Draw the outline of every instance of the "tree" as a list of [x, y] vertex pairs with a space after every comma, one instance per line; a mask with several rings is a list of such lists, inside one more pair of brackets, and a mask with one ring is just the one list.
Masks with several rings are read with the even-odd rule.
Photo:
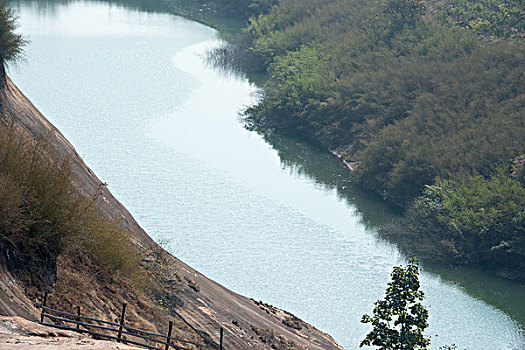
[[384, 300], [376, 301], [372, 316], [365, 314], [362, 319], [361, 323], [369, 323], [373, 324], [373, 329], [360, 344], [360, 346], [369, 345], [378, 346], [380, 350], [403, 350], [426, 349], [430, 343], [429, 339], [424, 336], [423, 332], [427, 326], [428, 312], [420, 302], [424, 299], [424, 293], [420, 291], [419, 272], [419, 260], [415, 257], [410, 259], [407, 267], [395, 266], [391, 275], [392, 279], [388, 286]]
[[408, 26], [409, 27], [414, 27], [416, 23], [420, 20], [426, 9], [424, 2], [420, 0], [388, 0], [383, 10], [387, 17], [390, 21], [392, 29], [397, 32]]
[[5, 82], [5, 65], [11, 62], [14, 62], [22, 56], [23, 52], [23, 48], [27, 43], [27, 39], [21, 34], [15, 32], [18, 27], [17, 17], [14, 11], [3, 1], [0, 5], [0, 80]]

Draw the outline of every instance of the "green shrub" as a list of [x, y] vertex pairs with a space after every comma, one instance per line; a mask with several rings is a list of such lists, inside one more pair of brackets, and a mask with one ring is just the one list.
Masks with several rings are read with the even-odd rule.
[[525, 35], [524, 4], [523, 0], [507, 0], [503, 1], [499, 0], [445, 0], [441, 6], [440, 19], [445, 23], [462, 28], [465, 28], [490, 39], [495, 38], [516, 38]]
[[434, 185], [426, 186], [423, 195], [416, 199], [413, 206], [407, 211], [407, 217], [400, 227], [388, 228], [394, 232], [386, 232], [386, 235], [406, 237], [411, 241], [411, 253], [417, 252], [438, 260], [485, 267], [502, 273], [509, 277], [520, 279], [524, 278], [525, 260], [525, 189], [519, 181], [510, 177], [506, 167], [500, 167], [492, 176], [464, 175], [453, 180], [438, 180]]
[[142, 283], [145, 276], [140, 264], [141, 256], [137, 248], [132, 242], [130, 234], [121, 227], [119, 223], [105, 218], [101, 212], [95, 208], [91, 207], [83, 214], [82, 221], [82, 225], [79, 226], [75, 234], [71, 239], [71, 242], [85, 248], [88, 256], [91, 258], [101, 276], [120, 276], [132, 281]]
[[44, 142], [27, 141], [18, 135], [14, 127], [8, 127], [1, 125], [0, 130], [0, 181], [3, 187], [0, 191], [2, 198], [0, 206], [0, 225], [4, 248], [12, 247], [24, 257], [30, 257], [40, 254], [47, 256], [55, 256], [62, 251], [63, 237], [72, 233], [73, 226], [72, 217], [78, 208], [79, 200], [72, 195], [71, 174], [68, 162], [64, 159], [59, 159], [53, 163], [46, 154], [46, 146]]

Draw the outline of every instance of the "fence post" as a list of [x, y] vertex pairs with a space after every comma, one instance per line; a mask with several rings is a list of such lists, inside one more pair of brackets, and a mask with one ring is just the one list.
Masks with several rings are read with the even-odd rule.
[[[81, 321], [80, 317], [81, 313], [80, 310], [80, 306], [77, 306], [77, 314], [79, 317], [78, 316], [77, 320], [79, 322]], [[80, 324], [78, 323], [77, 324], [77, 331], [80, 328]]]
[[43, 323], [44, 319], [44, 307], [46, 306], [48, 293], [47, 290], [44, 295], [44, 297], [42, 307], [41, 318], [40, 322]]
[[165, 349], [166, 350], [168, 350], [170, 345], [169, 345], [171, 341], [171, 339], [172, 329], [173, 323], [170, 319], [169, 324], [169, 326], [167, 338], [167, 343], [169, 344], [166, 344]]
[[124, 320], [127, 303], [124, 303], [123, 306], [121, 314], [120, 323], [120, 325], [118, 335], [117, 339], [118, 338], [117, 342], [121, 342], [122, 331], [124, 323]]
[[223, 340], [224, 330], [222, 326], [220, 329], [220, 348], [218, 349], [223, 350]]
[[[179, 313], [175, 310], [172, 310], [176, 315], [198, 335], [208, 344], [210, 343], [210, 340], [206, 337], [190, 323]], [[216, 342], [214, 346], [216, 349]]]

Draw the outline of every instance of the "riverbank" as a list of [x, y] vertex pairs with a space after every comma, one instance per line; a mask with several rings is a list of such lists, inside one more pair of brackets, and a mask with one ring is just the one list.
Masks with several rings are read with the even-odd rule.
[[[333, 153], [354, 172], [356, 182], [380, 195], [383, 199], [403, 209], [408, 222], [434, 217], [411, 226], [410, 238], [416, 236], [420, 240], [397, 238], [398, 242], [412, 242], [413, 247], [400, 246], [406, 251], [419, 252], [445, 263], [472, 265], [503, 276], [524, 280], [521, 273], [525, 252], [522, 237], [523, 214], [518, 208], [524, 205], [521, 196], [525, 183], [521, 175], [525, 168], [513, 169], [525, 150], [522, 119], [523, 105], [519, 103], [525, 93], [518, 82], [523, 68], [523, 27], [509, 28], [520, 20], [514, 13], [520, 4], [511, 1], [505, 9], [485, 3], [479, 15], [489, 20], [499, 16], [503, 18], [480, 32], [480, 28], [467, 26], [468, 30], [458, 30], [462, 18], [478, 10], [468, 7], [454, 6], [446, 2], [432, 2], [427, 9], [425, 0], [398, 5], [392, 1], [363, 3], [357, 1], [313, 2], [306, 4], [291, 0], [280, 3], [261, 16], [253, 19], [236, 43], [234, 63], [245, 69], [244, 56], [255, 55], [262, 64], [259, 68], [268, 73], [262, 100], [246, 110], [247, 117], [257, 125], [300, 137], [322, 145]], [[443, 187], [463, 198], [461, 203], [446, 196]], [[466, 203], [475, 203], [474, 214]]]
[[[177, 307], [177, 311], [198, 328], [208, 333], [213, 339], [217, 339], [219, 327], [225, 328], [225, 341], [228, 346], [238, 349], [267, 348], [273, 346], [284, 349], [292, 347], [306, 347], [310, 349], [341, 349], [331, 337], [303, 322], [300, 330], [288, 326], [283, 321], [292, 316], [280, 310], [254, 301], [232, 292], [199, 273], [160, 248], [138, 224], [128, 211], [111, 193], [82, 160], [72, 146], [58, 130], [46, 119], [8, 78], [7, 85], [2, 91], [0, 101], [5, 116], [11, 118], [15, 123], [29, 138], [36, 139], [46, 136], [51, 150], [70, 159], [74, 176], [74, 184], [80, 193], [96, 199], [96, 206], [108, 217], [119, 221], [132, 237], [134, 243], [142, 250], [155, 250], [161, 255], [169, 268], [174, 270], [182, 282], [181, 289], [175, 296], [183, 301], [183, 307]], [[138, 317], [146, 323], [152, 315], [143, 314]], [[156, 324], [163, 308], [159, 305], [157, 309]], [[128, 301], [132, 305], [138, 301], [127, 300], [125, 296], [118, 296], [123, 301]], [[68, 278], [68, 274], [61, 274], [59, 269], [58, 279]], [[54, 295], [55, 300], [66, 296]], [[40, 300], [32, 300], [37, 306]], [[169, 315], [165, 314], [161, 319], [167, 319]], [[19, 301], [18, 305], [23, 305], [24, 301]], [[135, 306], [140, 315], [140, 307]], [[63, 285], [71, 282], [61, 281]], [[37, 295], [43, 296], [41, 290]], [[152, 304], [152, 310], [156, 307]]]
[[344, 147], [340, 147], [336, 149], [329, 149], [329, 152], [339, 159], [351, 172], [355, 171], [357, 169], [359, 162], [353, 159], [350, 155], [351, 150], [351, 146], [348, 146]]

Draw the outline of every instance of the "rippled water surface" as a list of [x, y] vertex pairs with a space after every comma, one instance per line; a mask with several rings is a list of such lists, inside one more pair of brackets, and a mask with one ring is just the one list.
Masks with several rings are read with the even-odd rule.
[[[171, 251], [187, 263], [236, 292], [270, 303], [290, 311], [330, 334], [347, 349], [355, 349], [370, 327], [359, 323], [362, 313], [371, 312], [374, 301], [382, 297], [393, 265], [406, 262], [395, 246], [377, 236], [376, 228], [396, 216], [391, 210], [372, 195], [356, 189], [350, 181], [347, 170], [329, 154], [300, 142], [275, 135], [262, 136], [243, 128], [238, 112], [256, 100], [256, 88], [244, 78], [216, 71], [206, 66], [203, 54], [218, 43], [217, 33], [209, 27], [144, 6], [123, 6], [116, 3], [89, 1], [23, 1], [11, 3], [20, 15], [21, 30], [31, 37], [24, 62], [10, 69], [11, 77], [36, 105], [69, 139], [86, 161], [154, 238], [167, 241]], [[492, 278], [476, 271], [426, 268], [421, 277], [430, 316], [428, 334], [432, 336], [433, 350], [444, 344], [456, 343], [462, 349], [524, 349], [525, 339], [521, 324], [525, 323], [525, 286]]]

